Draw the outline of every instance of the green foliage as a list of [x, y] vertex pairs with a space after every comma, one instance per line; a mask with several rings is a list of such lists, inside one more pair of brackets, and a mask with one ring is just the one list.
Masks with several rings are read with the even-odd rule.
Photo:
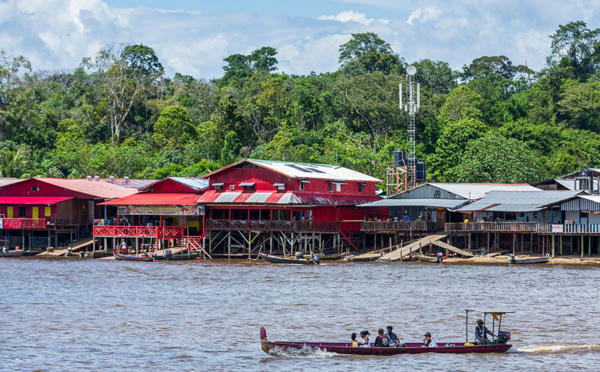
[[464, 119], [456, 123], [445, 126], [440, 137], [437, 142], [435, 153], [428, 157], [427, 161], [433, 174], [427, 178], [433, 178], [443, 182], [457, 182], [460, 178], [457, 168], [462, 158], [468, 143], [472, 140], [482, 137], [488, 131], [488, 127], [484, 124], [474, 119]]
[[[21, 177], [31, 176], [82, 177], [89, 175], [143, 177], [198, 176], [245, 157], [341, 165], [384, 179], [395, 149], [406, 147], [406, 114], [398, 108], [398, 84], [404, 80], [404, 62], [376, 33], [358, 33], [340, 47], [339, 71], [301, 76], [277, 73], [277, 51], [270, 47], [261, 47], [248, 54], [234, 54], [226, 58], [223, 77], [211, 82], [178, 73], [171, 79], [165, 78], [162, 64], [152, 48], [144, 45], [106, 46], [93, 58], [85, 58], [74, 71], [34, 72], [26, 59], [0, 51], [0, 174]], [[416, 117], [417, 158], [427, 159], [428, 177], [443, 181], [524, 181], [565, 174], [582, 167], [600, 167], [600, 32], [580, 21], [561, 26], [550, 38], [553, 48], [546, 68], [537, 74], [525, 66], [513, 64], [505, 55], [482, 56], [464, 65], [461, 71], [453, 71], [447, 62], [424, 59], [413, 63], [417, 68], [416, 78], [421, 87], [421, 107]]]
[[352, 38], [346, 43], [340, 46], [339, 51], [340, 52], [339, 61], [344, 67], [355, 60], [366, 72], [371, 73], [377, 71], [388, 73], [396, 71], [401, 67], [402, 62], [396, 54], [392, 50], [390, 44], [379, 38], [377, 34], [370, 32], [364, 33], [352, 34]]
[[530, 183], [547, 178], [545, 174], [540, 171], [540, 164], [535, 154], [523, 143], [517, 140], [506, 138], [493, 131], [489, 131], [485, 136], [469, 141], [464, 155], [456, 168], [456, 181], [460, 182], [493, 183]]
[[185, 108], [178, 106], [167, 106], [162, 112], [160, 117], [154, 125], [154, 137], [157, 143], [166, 149], [177, 149], [189, 142], [196, 139], [197, 133]]

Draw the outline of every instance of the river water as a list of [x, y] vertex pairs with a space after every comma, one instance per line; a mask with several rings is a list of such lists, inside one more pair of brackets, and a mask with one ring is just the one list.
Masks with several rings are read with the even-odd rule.
[[[82, 259], [0, 258], [1, 293], [0, 298], [0, 371], [131, 370], [191, 371], [196, 370], [303, 370], [340, 371], [391, 368], [459, 371], [484, 370], [540, 370], [553, 371], [600, 368], [599, 296], [600, 268], [587, 266], [531, 266], [398, 263], [326, 263], [319, 266], [289, 266], [250, 261], [134, 262]], [[377, 329], [391, 325], [404, 341], [420, 342], [424, 332], [429, 331], [438, 342], [464, 342], [465, 337], [464, 308], [514, 310], [503, 319], [503, 328], [512, 332], [512, 349], [506, 354], [473, 355], [428, 354], [385, 357], [342, 356], [321, 352], [273, 356], [265, 354], [259, 346], [259, 327], [265, 326], [270, 340], [347, 341], [352, 333], [367, 329], [374, 339]], [[474, 327], [468, 327], [471, 339]]]

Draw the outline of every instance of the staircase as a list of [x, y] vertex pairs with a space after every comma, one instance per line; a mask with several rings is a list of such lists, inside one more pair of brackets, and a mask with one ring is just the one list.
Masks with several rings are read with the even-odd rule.
[[[432, 234], [434, 235], [429, 235], [397, 249], [386, 254], [382, 256], [379, 260], [388, 261], [396, 261], [410, 255], [411, 252], [417, 252], [420, 248], [428, 246], [430, 243], [436, 245], [434, 244], [442, 239], [446, 238], [449, 234]], [[449, 246], [455, 249], [459, 249], [451, 246]]]

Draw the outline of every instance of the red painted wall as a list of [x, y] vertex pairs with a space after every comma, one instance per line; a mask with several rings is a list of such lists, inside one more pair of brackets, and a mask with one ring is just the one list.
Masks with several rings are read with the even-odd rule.
[[[27, 180], [0, 188], [0, 196], [45, 196], [68, 197], [78, 197], [84, 199], [94, 199], [88, 195], [69, 190], [34, 179]], [[38, 187], [40, 191], [33, 191], [33, 187]]]
[[170, 179], [164, 179], [151, 187], [147, 192], [164, 193], [197, 193], [199, 194], [203, 192], [175, 181]]

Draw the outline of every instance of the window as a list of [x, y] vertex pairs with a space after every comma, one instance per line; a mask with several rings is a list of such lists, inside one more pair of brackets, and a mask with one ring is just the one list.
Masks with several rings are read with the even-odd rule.
[[329, 191], [332, 192], [334, 191], [334, 185], [335, 184], [331, 183], [329, 185]]
[[440, 199], [441, 197], [441, 192], [440, 190], [436, 190], [434, 193], [434, 199]]
[[306, 189], [306, 185], [304, 185], [309, 183], [309, 181], [308, 180], [302, 179], [298, 181], [300, 182], [299, 185], [299, 190], [304, 190]]
[[31, 191], [34, 192], [35, 192], [39, 191], [39, 187], [35, 186], [33, 187], [31, 187]]
[[223, 189], [224, 187], [224, 183], [213, 183], [214, 188], [217, 190]]
[[27, 207], [25, 206], [19, 206], [19, 217], [24, 218], [28, 217], [27, 216]]
[[365, 189], [367, 185], [367, 183], [361, 182], [359, 184], [359, 192], [365, 192]]
[[[273, 186], [279, 191], [284, 191], [285, 189], [285, 184], [283, 183], [274, 183]], [[299, 184], [302, 185], [302, 184], [303, 183]]]
[[44, 216], [46, 217], [50, 217], [51, 215], [51, 207], [47, 206], [46, 206], [44, 210]]

